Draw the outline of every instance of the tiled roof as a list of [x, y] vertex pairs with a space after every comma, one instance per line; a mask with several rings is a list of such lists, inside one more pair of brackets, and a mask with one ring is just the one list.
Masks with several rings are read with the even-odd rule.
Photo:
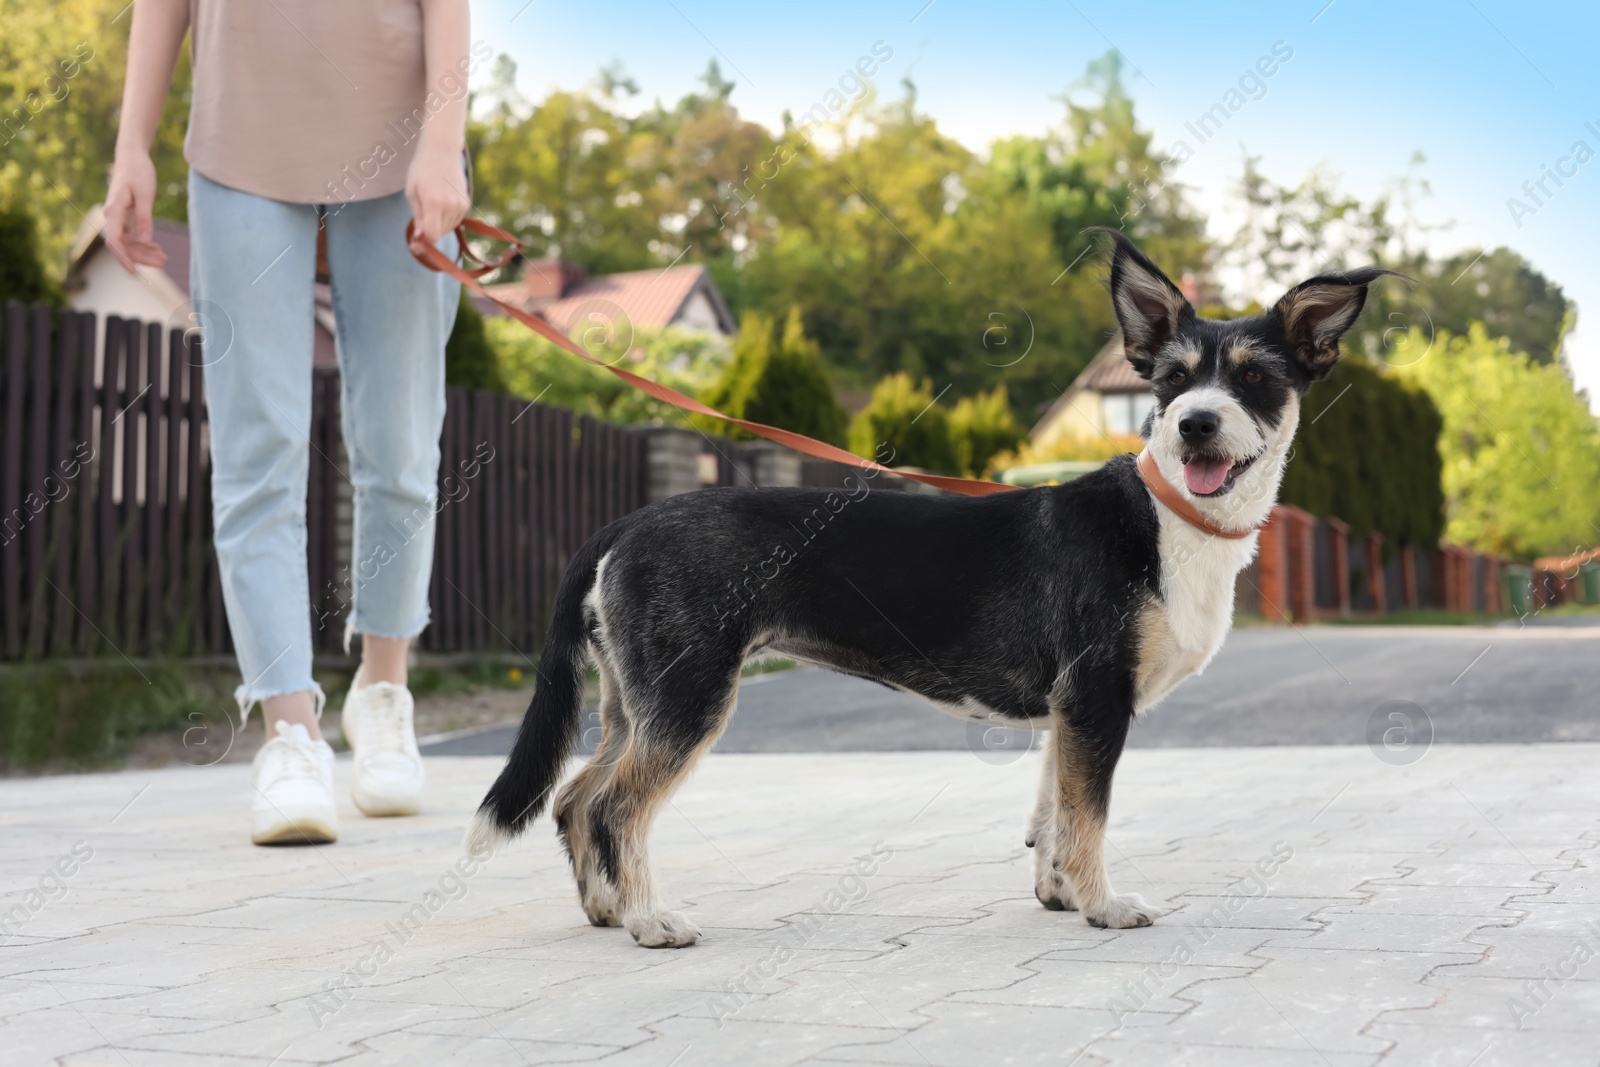
[[1114, 335], [1064, 392], [1044, 413], [1030, 432], [1030, 436], [1039, 434], [1069, 405], [1077, 394], [1085, 390], [1107, 393], [1133, 393], [1150, 391], [1150, 383], [1135, 372], [1124, 355], [1120, 333]]
[[1120, 337], [1114, 337], [1080, 374], [1073, 384], [1073, 390], [1089, 389], [1101, 392], [1150, 392], [1150, 383], [1135, 371], [1124, 355]]
[[523, 282], [486, 286], [487, 291], [500, 299], [539, 314], [563, 332], [568, 332], [587, 314], [598, 314], [609, 318], [619, 311], [636, 327], [661, 328], [670, 325], [696, 290], [704, 288], [726, 333], [732, 334], [736, 330], [731, 316], [704, 265], [679, 266], [590, 277], [572, 285], [561, 298], [546, 302], [529, 302]]

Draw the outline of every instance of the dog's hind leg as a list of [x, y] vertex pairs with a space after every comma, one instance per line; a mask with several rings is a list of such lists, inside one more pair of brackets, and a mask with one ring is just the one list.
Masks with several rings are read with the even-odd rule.
[[1049, 910], [1077, 910], [1070, 888], [1062, 871], [1058, 842], [1061, 819], [1056, 749], [1054, 741], [1046, 746], [1038, 800], [1029, 821], [1025, 844], [1034, 851], [1034, 874], [1036, 898]]
[[681, 913], [668, 910], [657, 895], [648, 855], [648, 835], [656, 813], [720, 733], [734, 704], [737, 667], [713, 693], [692, 679], [697, 672], [685, 670], [683, 678], [643, 697], [642, 706], [628, 708], [632, 730], [629, 745], [618, 759], [610, 777], [591, 802], [589, 831], [601, 870], [615, 890], [623, 925], [641, 946], [649, 947], [682, 947], [695, 943], [700, 931]]
[[619, 677], [604, 650], [596, 645], [594, 649], [600, 684], [601, 738], [587, 764], [561, 790], [552, 809], [559, 835], [570, 859], [582, 907], [590, 922], [597, 926], [621, 926], [621, 914], [614, 888], [602, 871], [589, 831], [589, 808], [595, 796], [611, 778], [616, 764], [629, 742], [629, 724], [624, 713]]
[[1058, 797], [1058, 815], [1052, 863], [1064, 876], [1073, 900], [1091, 925], [1103, 928], [1125, 928], [1149, 925], [1162, 914], [1137, 895], [1115, 893], [1104, 861], [1104, 840], [1114, 770], [1121, 754], [1132, 715], [1131, 695], [1121, 700], [1122, 690], [1132, 688], [1108, 678], [1083, 678], [1074, 689], [1072, 706], [1055, 732], [1055, 763]]

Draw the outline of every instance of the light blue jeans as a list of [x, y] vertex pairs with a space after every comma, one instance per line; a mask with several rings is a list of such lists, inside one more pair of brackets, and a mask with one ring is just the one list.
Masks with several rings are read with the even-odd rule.
[[[312, 677], [312, 614], [307, 563], [307, 464], [334, 462], [311, 447], [314, 280], [318, 225], [325, 222], [342, 389], [342, 426], [355, 502], [351, 574], [342, 598], [350, 602], [345, 631], [395, 638], [416, 636], [429, 622], [427, 594], [432, 564], [441, 430], [445, 413], [444, 349], [457, 312], [460, 284], [415, 262], [403, 238], [411, 212], [403, 194], [325, 207], [270, 200], [215, 183], [190, 169], [191, 298], [203, 326], [216, 547], [226, 610], [243, 680], [236, 693], [242, 720], [262, 698], [311, 690], [320, 713], [323, 693]], [[447, 256], [458, 254], [453, 235], [438, 243]]]

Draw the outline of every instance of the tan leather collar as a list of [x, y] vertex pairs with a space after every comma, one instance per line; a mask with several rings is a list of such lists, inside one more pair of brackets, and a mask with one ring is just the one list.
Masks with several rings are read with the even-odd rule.
[[1211, 535], [1227, 539], [1242, 539], [1257, 531], [1255, 526], [1243, 531], [1229, 531], [1217, 526], [1200, 513], [1189, 500], [1164, 478], [1152, 454], [1146, 448], [1137, 456], [1137, 467], [1142, 480], [1159, 501], [1190, 525]]

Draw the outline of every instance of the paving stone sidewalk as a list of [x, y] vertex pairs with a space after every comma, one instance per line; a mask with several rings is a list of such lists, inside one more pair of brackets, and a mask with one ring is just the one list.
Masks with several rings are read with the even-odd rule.
[[366, 820], [347, 805], [337, 846], [265, 850], [246, 843], [247, 767], [223, 766], [0, 782], [0, 1060], [9, 1065], [366, 1064], [829, 1064], [1438, 1065], [1600, 1064], [1600, 774], [1600, 745], [1577, 744], [1436, 746], [1412, 766], [1388, 766], [1363, 747], [1138, 750], [1127, 754], [1117, 780], [1108, 853], [1115, 882], [1169, 911], [1154, 928], [1103, 932], [1035, 903], [1022, 827], [1036, 789], [1037, 753], [1000, 766], [967, 753], [711, 755], [661, 815], [652, 844], [665, 897], [702, 926], [702, 943], [683, 951], [643, 951], [622, 931], [586, 926], [549, 821], [468, 874], [457, 868], [462, 831], [499, 760], [432, 759], [427, 812], [409, 820]]

